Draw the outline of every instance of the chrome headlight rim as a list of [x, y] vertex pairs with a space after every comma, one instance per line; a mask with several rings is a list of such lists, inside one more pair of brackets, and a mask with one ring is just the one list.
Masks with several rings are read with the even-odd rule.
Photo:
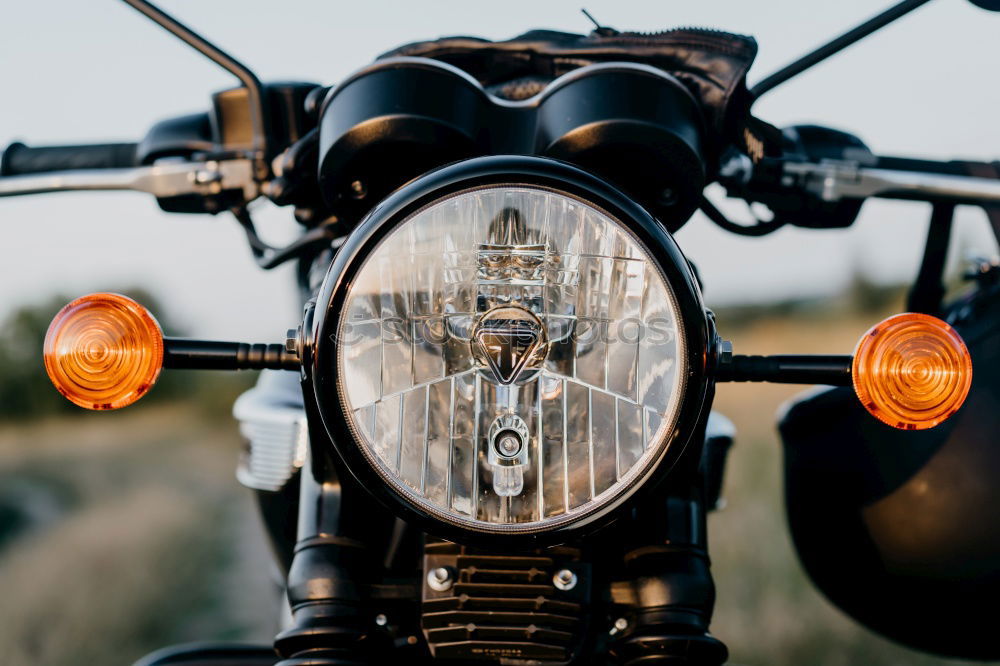
[[[577, 533], [604, 525], [639, 495], [657, 486], [679, 460], [695, 432], [710, 383], [705, 371], [709, 337], [709, 324], [694, 273], [672, 237], [638, 204], [606, 182], [578, 168], [551, 159], [519, 156], [492, 156], [466, 160], [429, 173], [411, 182], [377, 205], [347, 239], [328, 270], [316, 302], [308, 370], [322, 422], [333, 443], [339, 471], [345, 471], [398, 516], [435, 535], [456, 542], [494, 544], [558, 543]], [[342, 311], [348, 298], [351, 284], [369, 256], [389, 233], [422, 209], [449, 196], [478, 188], [520, 186], [549, 190], [573, 197], [608, 214], [629, 230], [640, 241], [673, 290], [683, 324], [681, 328], [687, 373], [676, 426], [668, 441], [643, 472], [611, 500], [555, 525], [518, 531], [479, 529], [423, 509], [394, 488], [360, 448], [341, 395], [336, 339]], [[314, 451], [314, 456], [329, 457], [325, 451]]]

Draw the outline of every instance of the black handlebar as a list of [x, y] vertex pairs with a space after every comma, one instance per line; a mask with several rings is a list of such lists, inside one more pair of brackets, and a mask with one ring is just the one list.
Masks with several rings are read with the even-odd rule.
[[30, 147], [16, 141], [5, 149], [0, 157], [0, 176], [10, 176], [71, 170], [125, 168], [136, 166], [136, 156], [137, 144], [131, 143], [93, 144], [89, 145]]

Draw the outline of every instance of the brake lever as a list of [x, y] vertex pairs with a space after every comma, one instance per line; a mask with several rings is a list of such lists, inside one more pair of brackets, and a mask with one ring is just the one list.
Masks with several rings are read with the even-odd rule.
[[197, 162], [169, 162], [133, 168], [75, 170], [0, 177], [0, 197], [5, 197], [68, 191], [139, 191], [154, 195], [158, 200], [186, 196], [213, 197], [221, 194], [238, 192], [244, 204], [258, 197], [261, 189], [254, 177], [254, 162], [249, 159], [228, 159]]
[[735, 155], [720, 168], [719, 180], [729, 191], [749, 200], [758, 200], [756, 195], [782, 192], [802, 192], [827, 203], [870, 198], [911, 199], [929, 201], [942, 201], [979, 205], [1000, 203], [1000, 180], [984, 177], [883, 167], [870, 164], [874, 156], [866, 156], [864, 160], [846, 159], [825, 159], [814, 161], [795, 159], [768, 158], [754, 165], [746, 155]]
[[936, 201], [945, 200], [957, 203], [979, 204], [1000, 203], [1000, 180], [970, 176], [949, 175], [881, 168], [865, 166], [856, 161], [824, 160], [818, 163], [802, 162], [787, 162], [782, 165], [782, 186], [799, 187], [824, 201], [835, 202], [845, 199], [864, 199], [869, 197]]

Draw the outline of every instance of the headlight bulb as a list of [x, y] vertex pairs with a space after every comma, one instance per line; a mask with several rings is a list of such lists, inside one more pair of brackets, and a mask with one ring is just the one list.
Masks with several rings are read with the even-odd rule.
[[528, 446], [531, 437], [526, 423], [515, 414], [505, 414], [492, 421], [488, 436], [489, 448], [487, 457], [492, 473], [492, 487], [499, 497], [510, 497], [518, 495], [523, 491], [525, 467], [529, 465]]

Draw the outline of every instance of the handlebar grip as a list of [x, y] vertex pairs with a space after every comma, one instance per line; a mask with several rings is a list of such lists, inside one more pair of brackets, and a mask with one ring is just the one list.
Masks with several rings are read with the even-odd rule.
[[136, 166], [137, 143], [93, 144], [89, 145], [29, 147], [22, 143], [16, 142], [8, 146], [0, 158], [0, 176], [9, 176], [70, 170], [124, 168]]

